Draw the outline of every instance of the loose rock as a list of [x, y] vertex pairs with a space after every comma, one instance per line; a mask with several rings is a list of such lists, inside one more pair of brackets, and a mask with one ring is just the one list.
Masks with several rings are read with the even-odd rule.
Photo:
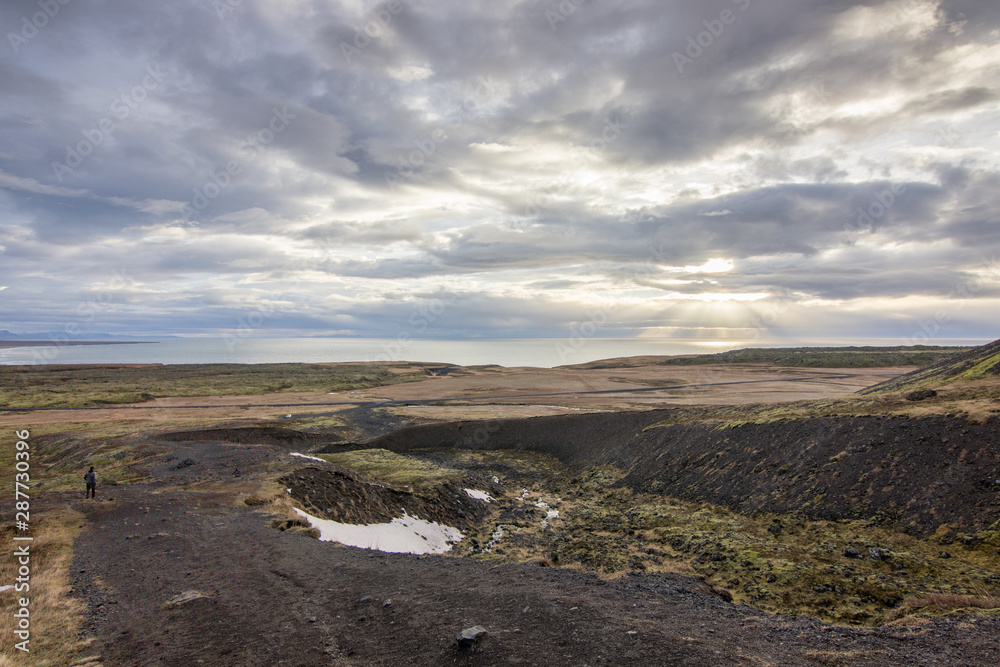
[[478, 640], [483, 636], [487, 634], [487, 631], [481, 626], [477, 625], [462, 630], [462, 632], [457, 635], [456, 640], [461, 648], [470, 648], [475, 645]]

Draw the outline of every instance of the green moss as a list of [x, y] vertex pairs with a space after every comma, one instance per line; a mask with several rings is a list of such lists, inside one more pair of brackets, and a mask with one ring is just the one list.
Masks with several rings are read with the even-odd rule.
[[357, 471], [363, 475], [395, 486], [419, 488], [431, 487], [446, 481], [452, 481], [460, 479], [462, 475], [460, 470], [444, 467], [418, 458], [398, 454], [382, 449], [367, 449], [334, 454], [320, 454], [316, 456], [331, 463]]
[[331, 392], [368, 388], [423, 379], [427, 376], [415, 369], [409, 374], [392, 373], [386, 368], [364, 365], [278, 364], [184, 364], [177, 365], [117, 366], [55, 365], [21, 366], [0, 366], [0, 408], [85, 407], [145, 402], [160, 397], [241, 396], [280, 392]]
[[749, 348], [719, 353], [675, 358], [664, 361], [661, 365], [686, 365], [739, 363], [770, 363], [779, 366], [821, 368], [864, 368], [913, 365], [923, 367], [940, 361], [960, 352], [968, 351], [970, 347], [918, 346], [887, 347], [861, 346], [830, 348], [814, 347], [792, 348]]
[[978, 379], [986, 375], [987, 371], [995, 366], [1000, 365], [1000, 352], [985, 358], [975, 365], [962, 373], [957, 378], [967, 380], [973, 380]]
[[[999, 539], [1000, 525], [971, 539], [947, 546], [952, 558], [938, 558], [942, 547], [936, 539], [921, 540], [874, 521], [810, 521], [799, 517], [764, 513], [750, 517], [717, 506], [686, 502], [663, 496], [635, 493], [614, 486], [624, 472], [612, 466], [602, 466], [577, 475], [572, 483], [550, 484], [547, 475], [560, 475], [553, 469], [533, 483], [518, 487], [492, 507], [498, 514], [518, 507], [532, 510], [539, 499], [559, 508], [560, 517], [542, 527], [539, 513], [525, 520], [507, 517], [508, 529], [493, 550], [483, 555], [481, 547], [490, 540], [497, 523], [488, 523], [470, 534], [455, 552], [498, 561], [536, 561], [609, 574], [632, 570], [693, 572], [704, 576], [712, 586], [727, 590], [738, 601], [772, 612], [812, 615], [829, 621], [868, 625], [882, 623], [906, 599], [939, 593], [1000, 595], [1000, 583], [995, 576], [1000, 560], [990, 542]], [[454, 468], [467, 467], [469, 452], [438, 452], [438, 465]], [[487, 472], [490, 465], [500, 465], [509, 453], [493, 452], [494, 460], [479, 459]], [[821, 504], [823, 496], [817, 493], [812, 502]]]

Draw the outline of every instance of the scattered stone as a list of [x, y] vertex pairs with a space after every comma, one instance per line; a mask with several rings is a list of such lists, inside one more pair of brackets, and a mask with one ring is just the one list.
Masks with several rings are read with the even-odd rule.
[[206, 593], [196, 590], [188, 590], [178, 594], [165, 603], [164, 607], [172, 607], [179, 606], [198, 599], [210, 597]]
[[481, 626], [476, 625], [462, 630], [457, 636], [456, 640], [461, 648], [472, 648], [480, 638], [487, 634], [487, 631]]
[[359, 603], [364, 603], [368, 602], [372, 600], [371, 596], [366, 595], [359, 600]]
[[198, 463], [194, 460], [189, 458], [185, 458], [172, 469], [178, 470], [189, 467]]
[[906, 394], [904, 398], [909, 401], [920, 401], [937, 396], [938, 394], [935, 390], [929, 389], [919, 389]]
[[946, 559], [951, 558], [951, 554], [949, 552], [945, 551], [941, 551], [938, 557], [944, 559]]
[[886, 596], [882, 601], [883, 605], [888, 608], [894, 608], [903, 602], [903, 598], [896, 596]]
[[843, 555], [848, 558], [856, 559], [860, 559], [862, 557], [860, 551], [853, 547], [848, 547], [843, 550]]

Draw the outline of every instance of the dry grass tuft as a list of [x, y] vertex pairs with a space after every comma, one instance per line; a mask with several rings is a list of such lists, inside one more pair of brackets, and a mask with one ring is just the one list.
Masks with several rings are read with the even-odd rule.
[[[28, 664], [38, 667], [63, 667], [83, 658], [82, 654], [89, 645], [89, 641], [80, 639], [79, 634], [84, 608], [82, 601], [70, 596], [69, 572], [73, 550], [73, 542], [78, 534], [83, 518], [79, 512], [68, 509], [49, 513], [32, 523], [30, 550], [30, 590], [23, 592], [8, 591], [0, 596], [0, 636], [5, 637], [4, 653], [0, 655], [0, 667]], [[30, 597], [30, 654], [25, 654], [13, 648], [15, 625], [13, 615], [20, 597]], [[12, 556], [0, 560], [0, 582], [6, 583], [15, 581], [17, 564]], [[13, 544], [13, 526], [8, 525], [0, 529], [0, 540], [5, 544]], [[95, 658], [88, 658], [87, 667], [100, 667]]]
[[265, 482], [258, 485], [254, 492], [243, 500], [244, 504], [253, 507], [259, 511], [272, 516], [269, 526], [279, 530], [302, 534], [318, 539], [321, 533], [317, 530], [311, 527], [307, 521], [294, 511], [295, 503], [283, 486], [275, 482]]
[[937, 593], [915, 598], [908, 598], [896, 609], [887, 616], [888, 621], [896, 620], [917, 613], [932, 615], [940, 614], [958, 610], [977, 609], [1000, 611], [1000, 597], [992, 595], [977, 595], [945, 594]]

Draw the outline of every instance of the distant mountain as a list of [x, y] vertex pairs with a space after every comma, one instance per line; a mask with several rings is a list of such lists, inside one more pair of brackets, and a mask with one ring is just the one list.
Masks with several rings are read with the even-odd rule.
[[[21, 341], [25, 340], [38, 341], [65, 340], [68, 335], [64, 332], [42, 332], [14, 333], [7, 330], [0, 330], [0, 341]], [[113, 334], [97, 332], [93, 333], [85, 333], [68, 337], [72, 340], [86, 341], [121, 340], [152, 340], [164, 338], [176, 338], [168, 335], [160, 336]]]
[[990, 376], [1000, 376], [1000, 339], [991, 343], [956, 354], [931, 365], [862, 390], [857, 393], [866, 394], [901, 390], [932, 389], [950, 382], [966, 380], [975, 380]]

